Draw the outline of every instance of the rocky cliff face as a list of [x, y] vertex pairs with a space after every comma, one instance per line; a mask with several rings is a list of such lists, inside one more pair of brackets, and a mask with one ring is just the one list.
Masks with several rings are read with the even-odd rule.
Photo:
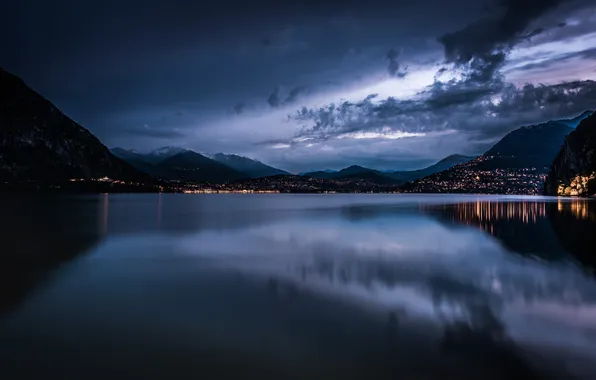
[[54, 105], [31, 89], [19, 78], [0, 68], [0, 183], [36, 182], [55, 183], [74, 178], [88, 179], [106, 177], [124, 180], [143, 180], [147, 177], [113, 155], [95, 136], [59, 111]]
[[567, 136], [563, 146], [554, 161], [545, 182], [545, 192], [549, 195], [572, 196], [587, 196], [596, 194], [596, 113], [581, 122], [574, 131]]

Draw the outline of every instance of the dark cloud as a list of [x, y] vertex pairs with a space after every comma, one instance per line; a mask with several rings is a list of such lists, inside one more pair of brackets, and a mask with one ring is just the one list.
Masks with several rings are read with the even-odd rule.
[[442, 35], [438, 40], [444, 47], [446, 61], [469, 71], [469, 79], [480, 83], [492, 80], [494, 75], [503, 64], [507, 55], [514, 45], [523, 40], [528, 39], [543, 32], [541, 28], [528, 31], [531, 22], [547, 11], [557, 6], [566, 0], [500, 0], [499, 9], [493, 11], [494, 16], [482, 19], [467, 26], [460, 30]]
[[[524, 124], [532, 124], [546, 120], [573, 116], [596, 106], [596, 81], [578, 81], [549, 86], [528, 84], [521, 88], [503, 84], [501, 88], [465, 88], [455, 84], [444, 84], [445, 88], [436, 83], [424, 93], [424, 98], [417, 100], [400, 100], [390, 98], [377, 102], [368, 97], [360, 102], [344, 102], [315, 109], [304, 108], [291, 115], [290, 119], [306, 124], [292, 141], [326, 141], [349, 133], [360, 132], [370, 132], [395, 131], [417, 133], [438, 132], [452, 130], [471, 136], [473, 140], [481, 142], [499, 137]], [[487, 148], [480, 143], [479, 148]]]
[[[370, 97], [358, 102], [343, 102], [314, 109], [301, 109], [289, 117], [305, 125], [292, 141], [326, 141], [358, 132], [373, 132], [382, 137], [384, 133], [396, 132], [427, 133], [446, 131], [455, 131], [468, 135], [471, 144], [481, 149], [492, 140], [521, 125], [572, 115], [594, 107], [596, 103], [596, 85], [591, 81], [566, 83], [554, 86], [535, 85], [531, 84], [518, 88], [506, 82], [501, 70], [511, 49], [519, 42], [544, 33], [544, 28], [528, 29], [534, 19], [563, 2], [559, 0], [525, 0], [521, 1], [503, 0], [494, 16], [480, 20], [457, 31], [443, 35], [438, 40], [443, 44], [446, 64], [451, 64], [454, 72], [458, 74], [455, 79], [442, 81], [441, 76], [450, 70], [446, 67], [441, 67], [436, 74], [434, 83], [423, 91], [415, 99], [401, 100], [390, 97], [379, 102]], [[390, 75], [399, 73], [398, 52], [392, 49], [387, 54]]]
[[273, 92], [268, 96], [267, 102], [271, 108], [275, 108], [291, 104], [297, 101], [301, 97], [309, 92], [309, 89], [305, 86], [298, 86], [290, 89], [286, 94], [282, 94], [282, 88], [278, 85]]
[[301, 96], [308, 92], [308, 88], [304, 86], [297, 86], [299, 87], [295, 87], [290, 90], [288, 95], [284, 102], [284, 104], [290, 104], [296, 101]]
[[[492, 111], [485, 103], [509, 88], [501, 73], [510, 48], [516, 43], [533, 44], [585, 36], [594, 31], [593, 8], [575, 5], [549, 13], [559, 1], [453, 0], [445, 7], [445, 0], [311, 0], [286, 3], [272, 0], [199, 2], [154, 0], [88, 2], [67, 0], [8, 0], [0, 12], [0, 64], [19, 75], [32, 87], [108, 144], [140, 148], [161, 144], [174, 146], [181, 141], [200, 150], [214, 149], [246, 154], [270, 161], [283, 160], [287, 166], [318, 160], [337, 163], [365, 161], [372, 154], [386, 164], [430, 160], [437, 146], [432, 143], [412, 149], [398, 150], [392, 148], [399, 141], [382, 141], [383, 147], [366, 139], [342, 139], [342, 152], [333, 138], [347, 131], [366, 131], [387, 128], [409, 131], [481, 130], [477, 141], [492, 133], [515, 127], [531, 118], [502, 115], [498, 121], [483, 114]], [[281, 149], [267, 149], [255, 142], [287, 138], [299, 129], [297, 136], [315, 136], [317, 140], [294, 144], [295, 152], [319, 140], [329, 142], [318, 155], [306, 150], [294, 156]], [[355, 101], [311, 109], [299, 126], [280, 120], [279, 109], [332, 102], [344, 96]], [[390, 98], [390, 85], [414, 88], [426, 78], [425, 70], [432, 66], [438, 70], [436, 82], [409, 100]], [[384, 95], [353, 100], [356, 93], [380, 92]], [[442, 139], [443, 149], [460, 149], [449, 145], [453, 141]], [[385, 80], [387, 76], [404, 77], [403, 83]], [[569, 23], [563, 28], [555, 28], [561, 22]], [[531, 80], [541, 81], [542, 73]], [[134, 127], [149, 124], [152, 128]]]
[[390, 76], [397, 78], [404, 78], [407, 74], [407, 66], [402, 69], [400, 63], [398, 59], [400, 54], [394, 49], [390, 49], [387, 54], [386, 58], [389, 62], [387, 69]]
[[529, 36], [524, 34], [532, 21], [550, 9], [566, 0], [501, 0], [499, 9], [494, 12], [495, 16], [483, 19], [468, 25], [462, 29], [455, 32], [445, 34], [438, 39], [444, 45], [446, 61], [460, 64], [467, 64], [474, 58], [483, 59], [492, 55], [496, 52], [501, 52], [510, 48], [523, 38]]
[[276, 108], [280, 106], [281, 102], [281, 101], [279, 93], [280, 90], [278, 86], [269, 96], [267, 100], [267, 102], [271, 107]]
[[242, 114], [247, 108], [249, 106], [245, 103], [241, 102], [239, 103], [237, 103], [233, 108], [233, 112], [238, 115]]
[[490, 95], [495, 95], [502, 89], [503, 85], [500, 81], [496, 81], [488, 85], [482, 85], [465, 81], [457, 81], [453, 80], [448, 82], [435, 82], [424, 94], [429, 95], [425, 102], [426, 106], [432, 110], [438, 110], [454, 106], [468, 104], [472, 103], [480, 99], [485, 98]]

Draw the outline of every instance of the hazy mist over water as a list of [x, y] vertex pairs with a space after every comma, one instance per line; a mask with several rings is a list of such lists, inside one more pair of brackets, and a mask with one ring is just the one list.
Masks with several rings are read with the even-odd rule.
[[233, 376], [252, 378], [486, 378], [595, 378], [596, 364], [596, 201], [552, 198], [436, 195], [108, 195], [77, 197], [0, 197], [1, 260], [0, 273], [0, 378], [193, 378]]

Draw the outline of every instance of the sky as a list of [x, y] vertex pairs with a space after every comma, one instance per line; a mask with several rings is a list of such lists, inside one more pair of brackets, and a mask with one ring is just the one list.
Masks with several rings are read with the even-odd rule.
[[180, 146], [200, 152], [240, 154], [292, 172], [340, 168], [355, 164], [385, 170], [402, 170], [422, 168], [452, 154], [481, 155], [509, 131], [524, 125], [573, 116], [596, 107], [596, 0], [377, 0], [257, 1], [241, 2], [224, 0], [195, 2], [170, 0], [89, 1], [79, 0], [9, 0], [0, 13], [0, 66], [23, 78], [29, 85], [102, 140], [107, 146], [148, 150], [164, 146]]

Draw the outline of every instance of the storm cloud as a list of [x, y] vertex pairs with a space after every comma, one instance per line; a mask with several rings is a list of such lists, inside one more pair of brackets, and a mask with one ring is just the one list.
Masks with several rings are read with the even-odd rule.
[[295, 142], [310, 141], [325, 141], [356, 132], [378, 133], [381, 138], [386, 135], [401, 133], [428, 133], [444, 131], [457, 131], [472, 135], [479, 141], [489, 141], [523, 125], [537, 123], [555, 118], [572, 117], [596, 105], [596, 81], [585, 81], [566, 83], [551, 86], [528, 84], [521, 88], [506, 84], [500, 91], [491, 88], [463, 89], [448, 85], [446, 90], [437, 90], [435, 85], [423, 94], [427, 96], [417, 100], [399, 100], [391, 98], [375, 102], [369, 97], [359, 102], [345, 102], [314, 109], [304, 108], [290, 115], [290, 119], [312, 125], [303, 127], [290, 141]]
[[389, 63], [388, 66], [388, 72], [391, 77], [402, 78], [407, 75], [407, 67], [401, 68], [401, 65], [398, 59], [400, 54], [394, 49], [388, 50], [387, 57], [386, 57]]
[[395, 169], [421, 167], [451, 153], [476, 154], [513, 128], [594, 108], [594, 80], [596, 76], [596, 11], [593, 2], [581, 0], [452, 0], [447, 7], [443, 0], [399, 1], [314, 0], [289, 3], [267, 0], [242, 3], [227, 1], [193, 3], [160, 0], [87, 2], [27, 0], [9, 0], [0, 14], [0, 65], [16, 74], [108, 145], [145, 149], [177, 144], [200, 151], [238, 153], [293, 171], [340, 167], [356, 164]]

